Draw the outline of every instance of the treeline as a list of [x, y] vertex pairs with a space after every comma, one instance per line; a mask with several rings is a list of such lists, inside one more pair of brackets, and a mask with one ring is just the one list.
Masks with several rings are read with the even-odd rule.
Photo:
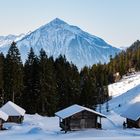
[[122, 53], [116, 54], [115, 58], [110, 57], [110, 63], [108, 63], [109, 71], [110, 75], [112, 75], [112, 80], [111, 78], [109, 82], [114, 82], [113, 74], [117, 72], [119, 72], [119, 73], [121, 77], [126, 74], [136, 71], [140, 71], [140, 41], [138, 40], [132, 44], [127, 50], [120, 52]]
[[16, 103], [26, 109], [27, 113], [38, 113], [47, 115], [51, 116], [57, 111], [68, 106], [76, 103], [85, 106], [90, 107], [94, 109], [97, 104], [102, 103], [108, 99], [107, 84], [108, 86], [108, 74], [107, 65], [98, 64], [91, 67], [92, 68], [85, 67], [79, 72], [77, 68], [74, 64], [70, 63], [66, 60], [65, 56], [60, 56], [54, 60], [53, 57], [48, 57], [43, 49], [40, 50], [39, 56], [36, 56], [33, 49], [31, 48], [27, 59], [24, 64], [22, 63], [20, 53], [17, 47], [15, 42], [13, 42], [10, 47], [6, 56], [4, 56], [1, 52], [0, 57], [0, 93], [1, 105], [10, 100]]
[[[66, 60], [65, 56], [60, 56], [54, 60], [53, 57], [48, 57], [43, 49], [40, 50], [39, 56], [36, 56], [33, 49], [31, 48], [27, 59], [23, 65], [20, 54], [15, 42], [12, 43], [5, 57], [1, 52], [0, 57], [0, 97], [1, 105], [10, 100], [18, 104], [26, 109], [27, 113], [38, 113], [50, 116], [54, 115], [54, 112], [66, 107], [75, 103], [95, 109], [97, 104], [101, 104], [109, 99], [107, 85], [114, 82], [115, 80], [114, 74], [118, 72], [122, 76], [130, 71], [131, 67], [138, 71], [140, 70], [140, 41], [136, 41], [132, 46], [125, 51], [123, 51], [115, 56], [115, 58], [110, 57], [110, 62], [107, 64], [103, 64], [99, 63], [90, 67], [85, 67], [79, 72], [76, 66]], [[108, 103], [107, 108], [108, 110]]]

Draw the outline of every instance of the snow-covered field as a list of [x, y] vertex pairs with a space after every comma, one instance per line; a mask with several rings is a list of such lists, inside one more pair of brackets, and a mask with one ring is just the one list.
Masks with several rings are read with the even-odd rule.
[[111, 90], [112, 99], [109, 102], [109, 108], [110, 112], [106, 112], [105, 106], [107, 105], [105, 103], [102, 107], [102, 113], [106, 114], [107, 116], [107, 120], [106, 118], [102, 119], [102, 125], [103, 129], [102, 130], [92, 129], [77, 131], [69, 132], [65, 134], [64, 132], [60, 131], [59, 125], [59, 121], [57, 117], [44, 117], [37, 114], [33, 115], [27, 115], [26, 113], [25, 118], [23, 124], [4, 124], [7, 129], [8, 127], [8, 130], [2, 131], [0, 131], [0, 140], [140, 140], [140, 129], [134, 129], [136, 128], [128, 129], [129, 128], [125, 129], [122, 128], [122, 124], [125, 119], [119, 115], [132, 103], [139, 101], [140, 93], [140, 73], [136, 74], [128, 77], [126, 77], [119, 82], [111, 85], [109, 86], [109, 90]]
[[[33, 115], [25, 115], [25, 119], [23, 124], [19, 125], [20, 124], [5, 124], [5, 128], [6, 127], [9, 129], [5, 131], [0, 131], [0, 140], [123, 140], [121, 139], [128, 140], [136, 140], [140, 139], [140, 130], [136, 129], [123, 129], [119, 121], [115, 124], [112, 123], [112, 121], [113, 120], [104, 119], [103, 122], [103, 129], [101, 130], [92, 129], [77, 131], [65, 133], [61, 131], [60, 130], [58, 122], [59, 121], [57, 117], [43, 117], [37, 114]], [[109, 118], [114, 120], [113, 121], [118, 120], [122, 120], [124, 119], [120, 119], [119, 116], [114, 113], [111, 114], [113, 115], [108, 115], [111, 117]]]

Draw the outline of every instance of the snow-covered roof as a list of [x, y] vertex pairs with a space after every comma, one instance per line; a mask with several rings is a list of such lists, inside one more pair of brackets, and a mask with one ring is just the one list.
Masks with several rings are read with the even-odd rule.
[[80, 112], [85, 110], [98, 115], [102, 117], [106, 117], [106, 116], [100, 113], [88, 108], [75, 104], [76, 105], [73, 105], [69, 107], [59, 111], [55, 113], [55, 115], [63, 119], [64, 119], [73, 115]]
[[24, 116], [25, 112], [25, 110], [14, 103], [10, 101], [9, 100], [6, 104], [1, 107], [1, 110], [10, 116]]
[[137, 102], [131, 105], [130, 106], [126, 111], [121, 114], [121, 116], [132, 120], [137, 121], [140, 117], [140, 102]]
[[9, 117], [6, 113], [1, 110], [0, 111], [0, 119], [4, 119], [2, 120], [7, 121], [8, 117]]

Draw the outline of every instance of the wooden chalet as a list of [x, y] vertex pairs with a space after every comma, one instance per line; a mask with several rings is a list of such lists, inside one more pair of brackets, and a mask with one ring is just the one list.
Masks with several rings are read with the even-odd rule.
[[14, 103], [10, 101], [9, 100], [6, 104], [1, 107], [1, 110], [7, 114], [9, 116], [7, 122], [23, 123], [22, 122], [24, 118], [25, 112], [25, 110], [24, 109]]
[[59, 117], [59, 124], [63, 131], [68, 132], [66, 131], [77, 130], [89, 128], [100, 128], [102, 127], [101, 122], [101, 117], [106, 117], [106, 116], [91, 109], [75, 104], [76, 105], [73, 105], [69, 107], [55, 113], [55, 115]]
[[126, 123], [128, 128], [133, 128], [131, 127], [140, 128], [140, 102], [137, 102], [131, 105], [130, 106], [126, 111], [121, 114], [121, 116], [126, 118]]
[[3, 124], [6, 120], [7, 122], [8, 116], [5, 112], [4, 113], [1, 109], [0, 111], [0, 130], [1, 130], [5, 129], [3, 128]]

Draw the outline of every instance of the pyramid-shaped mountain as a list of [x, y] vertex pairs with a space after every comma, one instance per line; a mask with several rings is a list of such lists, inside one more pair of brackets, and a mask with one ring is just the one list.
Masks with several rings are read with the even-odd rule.
[[27, 57], [27, 55], [31, 47], [32, 47], [37, 55], [38, 55], [41, 48], [43, 48], [46, 52], [48, 56], [52, 56], [56, 59], [60, 54], [66, 56], [67, 60], [77, 65], [79, 69], [86, 65], [91, 67], [91, 65], [99, 62], [104, 63], [109, 61], [110, 55], [114, 56], [114, 55], [120, 51], [118, 48], [113, 47], [105, 42], [104, 40], [88, 33], [75, 26], [70, 25], [63, 21], [57, 18], [56, 19], [32, 32], [29, 34], [24, 36], [21, 40], [17, 41], [17, 45], [21, 53], [21, 56], [24, 62]]

